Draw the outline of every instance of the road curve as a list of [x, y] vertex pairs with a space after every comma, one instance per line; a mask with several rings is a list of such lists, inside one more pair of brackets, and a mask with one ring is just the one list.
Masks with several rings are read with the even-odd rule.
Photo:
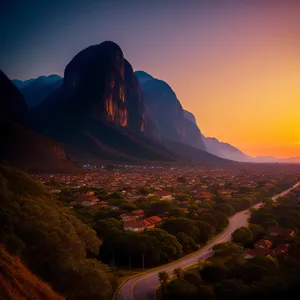
[[[114, 299], [119, 300], [151, 300], [155, 299], [155, 293], [156, 289], [159, 284], [158, 273], [162, 271], [167, 271], [171, 277], [174, 268], [178, 267], [185, 268], [196, 263], [201, 259], [205, 259], [213, 256], [213, 252], [210, 248], [219, 243], [229, 241], [231, 237], [231, 235], [237, 228], [248, 225], [249, 209], [247, 209], [236, 214], [229, 219], [229, 225], [225, 232], [213, 240], [207, 245], [198, 251], [178, 261], [175, 261], [167, 265], [154, 270], [154, 271], [143, 274], [128, 280], [121, 287], [119, 292]], [[274, 201], [290, 192], [289, 191], [300, 184], [299, 182], [291, 188], [280, 193], [272, 198]], [[257, 208], [263, 204], [260, 203], [253, 206], [253, 208]]]

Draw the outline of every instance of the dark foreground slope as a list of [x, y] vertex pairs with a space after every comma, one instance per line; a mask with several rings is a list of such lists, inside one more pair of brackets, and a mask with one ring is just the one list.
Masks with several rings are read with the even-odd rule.
[[29, 270], [22, 262], [19, 257], [9, 254], [4, 247], [0, 245], [0, 271], [1, 269], [0, 278], [0, 300], [63, 300], [64, 298], [53, 291], [53, 290], [49, 285], [42, 281]]
[[0, 241], [11, 254], [18, 255], [29, 269], [43, 280], [47, 281], [54, 289], [69, 300], [88, 300], [92, 299], [103, 300], [110, 300], [112, 296], [112, 286], [108, 276], [106, 266], [92, 258], [97, 255], [102, 242], [98, 238], [95, 231], [75, 217], [70, 209], [65, 207], [56, 197], [47, 193], [46, 187], [36, 182], [29, 175], [0, 164]]

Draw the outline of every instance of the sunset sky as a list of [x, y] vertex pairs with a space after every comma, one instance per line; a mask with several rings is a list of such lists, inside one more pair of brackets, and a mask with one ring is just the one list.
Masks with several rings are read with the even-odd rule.
[[41, 75], [56, 74], [63, 75], [64, 68], [74, 55], [87, 46], [109, 40], [117, 42], [135, 70], [143, 70], [158, 78], [165, 80], [173, 88], [184, 108], [194, 113], [200, 128], [206, 136], [212, 136], [236, 146], [249, 155], [271, 155], [279, 157], [300, 156], [300, 0], [250, 0], [246, 1], [216, 0], [153, 1], [123, 0], [80, 0], [25, 1], [5, 0], [0, 9], [0, 68], [12, 79], [27, 79]]

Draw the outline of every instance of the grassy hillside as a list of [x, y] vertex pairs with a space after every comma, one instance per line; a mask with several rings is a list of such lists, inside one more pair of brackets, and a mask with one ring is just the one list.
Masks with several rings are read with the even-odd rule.
[[54, 196], [47, 194], [43, 186], [32, 180], [29, 175], [11, 168], [5, 165], [0, 165], [0, 243], [4, 245], [9, 252], [21, 257], [25, 264], [31, 271], [52, 285], [54, 289], [71, 300], [110, 299], [112, 292], [112, 286], [107, 274], [106, 266], [93, 258], [98, 254], [101, 243], [94, 230], [77, 219], [68, 208], [64, 207]]
[[8, 253], [4, 247], [0, 245], [0, 268], [1, 272], [0, 277], [0, 300], [63, 300], [64, 298], [53, 291], [53, 289], [49, 285], [42, 281], [29, 270], [22, 262], [19, 258]]

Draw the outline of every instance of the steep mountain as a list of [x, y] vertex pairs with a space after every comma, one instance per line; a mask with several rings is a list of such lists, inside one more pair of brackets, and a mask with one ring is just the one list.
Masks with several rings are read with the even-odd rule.
[[62, 172], [71, 172], [78, 171], [77, 167], [69, 162], [62, 146], [55, 142], [41, 136], [24, 126], [27, 114], [27, 106], [21, 93], [3, 72], [0, 72], [0, 127], [1, 143], [5, 146], [0, 147], [0, 160], [5, 160], [15, 166], [27, 169], [31, 171]]
[[20, 91], [23, 95], [28, 106], [30, 110], [31, 109], [39, 104], [46, 99], [49, 94], [61, 86], [62, 82], [62, 78], [57, 75], [51, 75], [47, 76], [41, 76], [37, 78], [31, 79], [24, 81], [17, 80], [13, 80], [13, 83], [18, 87]]
[[205, 146], [202, 140], [201, 132], [195, 123], [184, 116], [184, 111], [180, 102], [171, 87], [165, 82], [155, 78], [143, 71], [136, 71], [135, 74], [140, 83], [147, 111], [147, 115], [153, 122], [158, 129], [162, 139], [183, 143], [200, 149], [205, 150]]
[[63, 84], [44, 101], [32, 110], [31, 114], [32, 126], [47, 135], [60, 141], [73, 148], [103, 159], [124, 160], [144, 160], [175, 161], [174, 155], [155, 140], [155, 127], [146, 117], [144, 103], [141, 93], [139, 84], [128, 61], [124, 59], [122, 51], [118, 45], [109, 41], [97, 45], [91, 46], [83, 50], [74, 57], [65, 69]]

